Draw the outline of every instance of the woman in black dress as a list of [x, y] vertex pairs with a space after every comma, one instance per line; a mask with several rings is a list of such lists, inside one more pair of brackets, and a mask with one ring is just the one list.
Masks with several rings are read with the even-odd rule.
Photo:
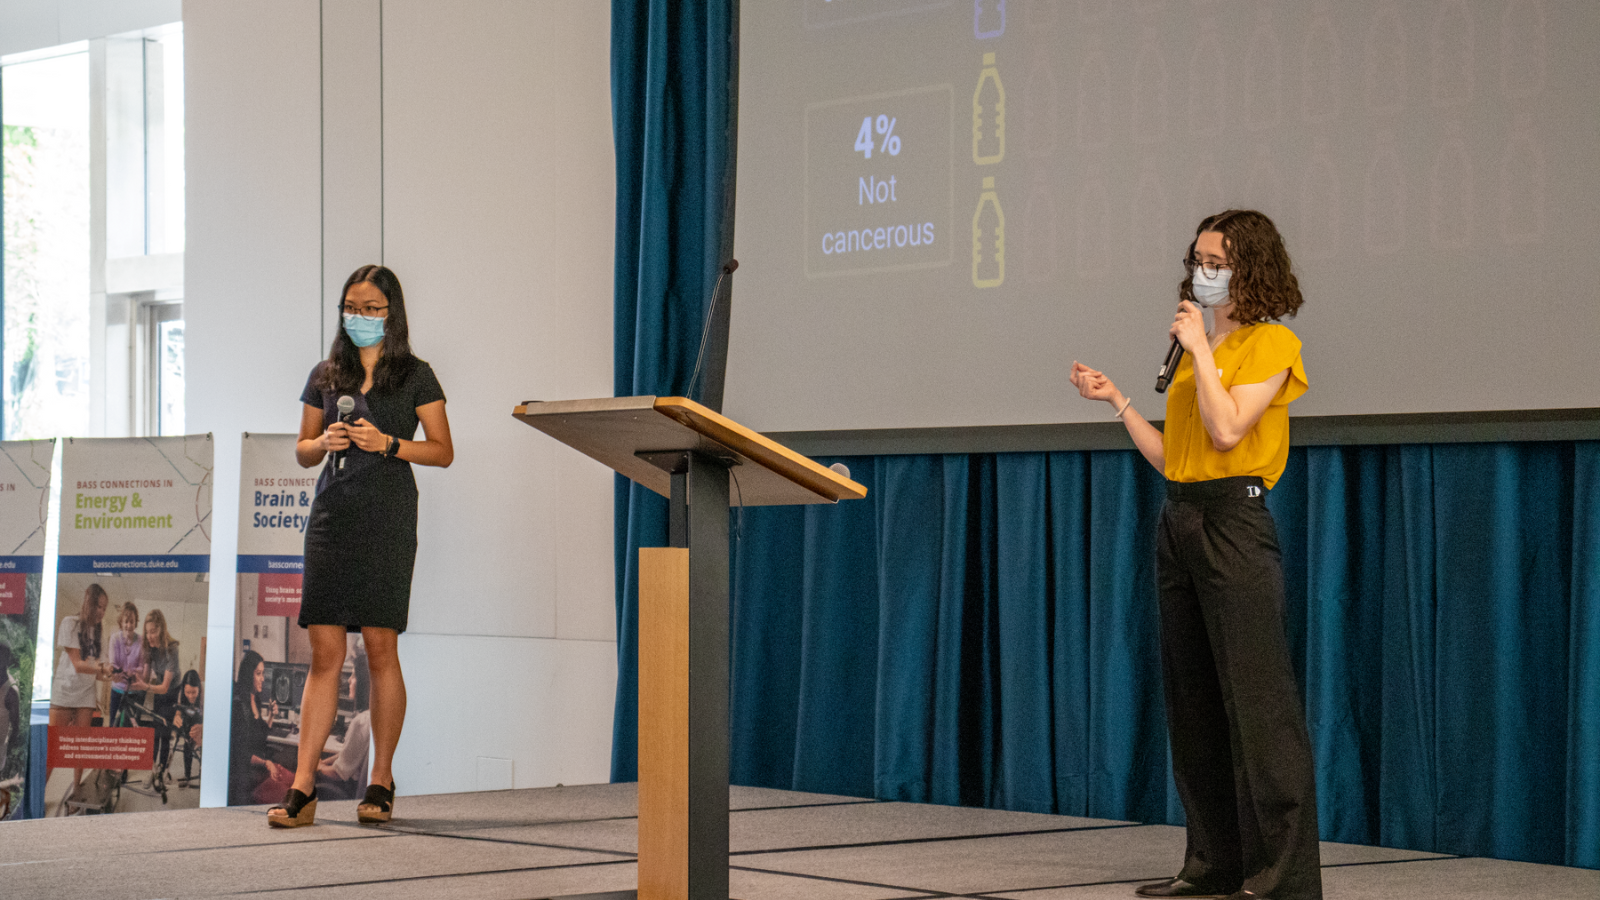
[[[269, 811], [269, 824], [285, 828], [312, 823], [315, 810], [315, 775], [336, 715], [347, 631], [362, 633], [371, 677], [371, 720], [375, 752], [369, 788], [357, 811], [361, 823], [388, 822], [393, 805], [392, 759], [402, 728], [407, 695], [397, 653], [397, 637], [406, 627], [416, 545], [417, 491], [411, 465], [447, 466], [454, 460], [443, 391], [430, 366], [411, 353], [401, 284], [389, 268], [369, 264], [358, 269], [345, 282], [339, 327], [328, 358], [314, 367], [301, 400], [305, 404], [296, 452], [299, 463], [308, 468], [328, 460], [320, 475], [306, 533], [300, 626], [308, 629], [313, 657], [301, 704], [299, 751], [295, 779], [282, 805]], [[339, 400], [353, 399], [353, 410], [341, 416]], [[426, 439], [412, 440], [420, 423]]]
[[229, 806], [246, 805], [256, 802], [254, 794], [263, 782], [283, 779], [286, 774], [271, 758], [268, 742], [270, 723], [277, 715], [276, 702], [261, 703], [259, 699], [264, 688], [265, 670], [263, 657], [250, 649], [243, 653], [235, 681], [231, 725], [228, 802]]

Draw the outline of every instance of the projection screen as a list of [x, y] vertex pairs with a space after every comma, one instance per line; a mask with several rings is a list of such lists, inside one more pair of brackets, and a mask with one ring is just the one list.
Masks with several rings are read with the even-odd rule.
[[1075, 358], [1105, 371], [1154, 418], [1164, 401], [1153, 389], [1183, 273], [1181, 258], [1201, 216], [1234, 206], [1260, 209], [1280, 225], [1307, 301], [1289, 325], [1303, 340], [1311, 389], [1293, 408], [1302, 416], [1600, 407], [1590, 354], [1600, 328], [1594, 267], [1600, 223], [1600, 3], [1527, 0], [1010, 0], [805, 0], [742, 5], [735, 287], [726, 394], [728, 414], [764, 432], [1106, 422], [1108, 410], [1078, 398], [1066, 379]]

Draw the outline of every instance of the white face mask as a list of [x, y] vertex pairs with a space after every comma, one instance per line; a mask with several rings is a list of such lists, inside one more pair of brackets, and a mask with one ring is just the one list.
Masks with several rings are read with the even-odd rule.
[[1230, 269], [1219, 269], [1215, 277], [1209, 278], [1205, 276], [1203, 269], [1196, 267], [1191, 279], [1191, 291], [1197, 304], [1204, 308], [1212, 308], [1228, 302], [1228, 285], [1231, 274]]

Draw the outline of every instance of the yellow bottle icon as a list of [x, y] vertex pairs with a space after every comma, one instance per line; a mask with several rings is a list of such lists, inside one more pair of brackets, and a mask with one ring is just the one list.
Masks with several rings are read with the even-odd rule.
[[[973, 158], [976, 165], [988, 165], [998, 163], [1003, 159], [1005, 152], [1005, 91], [996, 67], [994, 53], [986, 53], [983, 57], [983, 67], [973, 98]], [[986, 132], [985, 126], [992, 121], [992, 132]]]
[[994, 188], [994, 177], [990, 176], [983, 179], [983, 190], [972, 220], [972, 277], [974, 286], [978, 288], [992, 288], [1002, 284], [1005, 276], [1005, 217]]

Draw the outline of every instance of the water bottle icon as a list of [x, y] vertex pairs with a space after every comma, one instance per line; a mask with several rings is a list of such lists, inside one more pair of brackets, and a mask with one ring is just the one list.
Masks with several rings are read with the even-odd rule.
[[1226, 124], [1225, 111], [1228, 105], [1226, 94], [1226, 64], [1229, 57], [1224, 53], [1214, 21], [1208, 20], [1202, 24], [1191, 55], [1187, 82], [1189, 90], [1188, 129], [1190, 137], [1214, 137], [1222, 134]]
[[1280, 209], [1282, 197], [1281, 183], [1269, 142], [1263, 141], [1258, 144], [1245, 190], [1245, 203], [1256, 208], [1272, 210]]
[[1055, 72], [1050, 60], [1041, 54], [1032, 64], [1023, 91], [1022, 141], [1024, 155], [1032, 160], [1052, 158], [1056, 154], [1060, 128], [1060, 103]]
[[[1135, 188], [1132, 205], [1131, 240], [1129, 249], [1132, 256], [1131, 264], [1138, 267], [1151, 259], [1161, 259], [1163, 249], [1170, 249], [1172, 236], [1168, 234], [1168, 195], [1160, 172], [1154, 160], [1147, 160], [1143, 167], [1143, 172]], [[1163, 309], [1170, 309], [1170, 302], [1163, 299]]]
[[1228, 207], [1219, 176], [1215, 159], [1208, 155], [1189, 179], [1190, 187], [1189, 201], [1190, 205], [1189, 221], [1197, 222], [1207, 216], [1221, 212]]
[[1006, 0], [974, 0], [974, 38], [980, 40], [997, 38], [1004, 34], [1006, 24]]
[[1374, 153], [1367, 169], [1364, 190], [1364, 238], [1366, 250], [1374, 256], [1392, 255], [1403, 249], [1406, 236], [1405, 218], [1406, 196], [1405, 177], [1394, 134], [1390, 132], [1382, 132], [1374, 140]]
[[973, 96], [973, 160], [976, 165], [988, 165], [1000, 162], [1005, 155], [1005, 91], [995, 64], [995, 53], [986, 53], [983, 57], [983, 68]]
[[1141, 144], [1157, 144], [1166, 141], [1167, 101], [1167, 85], [1168, 81], [1165, 56], [1153, 31], [1146, 31], [1143, 46], [1135, 61], [1133, 73], [1132, 129], [1134, 141]]
[[1109, 66], [1105, 53], [1096, 48], [1085, 57], [1079, 72], [1077, 102], [1076, 135], [1080, 149], [1088, 150], [1106, 146], [1111, 132], [1111, 96]]
[[978, 288], [992, 288], [1002, 284], [1005, 276], [1005, 219], [997, 194], [994, 189], [994, 176], [987, 176], [982, 181], [983, 189], [972, 220], [972, 275], [973, 285]]
[[1029, 35], [1053, 38], [1059, 34], [1061, 12], [1059, 0], [1024, 0], [1022, 13], [1026, 31]]
[[1097, 170], [1091, 170], [1085, 177], [1078, 197], [1079, 203], [1074, 260], [1078, 278], [1088, 280], [1103, 278], [1109, 274], [1111, 259], [1111, 200], [1105, 180]]
[[1475, 218], [1475, 187], [1471, 159], [1458, 122], [1453, 124], [1435, 156], [1430, 170], [1430, 235], [1435, 246], [1442, 248], [1463, 248], [1470, 244], [1473, 234]]
[[1542, 91], [1545, 82], [1547, 63], [1544, 4], [1539, 0], [1508, 0], [1502, 20], [1501, 49], [1502, 60], [1501, 69], [1502, 90], [1507, 98], [1522, 99], [1533, 97]]
[[1431, 95], [1434, 106], [1441, 108], [1465, 106], [1472, 102], [1474, 87], [1475, 26], [1467, 0], [1442, 0], [1430, 37], [1431, 61]]
[[1282, 64], [1282, 49], [1281, 42], [1269, 12], [1264, 12], [1251, 38], [1244, 95], [1245, 124], [1255, 130], [1271, 128], [1277, 124], [1281, 116]]
[[1407, 75], [1407, 43], [1404, 25], [1400, 13], [1392, 1], [1383, 5], [1373, 18], [1367, 36], [1365, 85], [1366, 103], [1370, 113], [1382, 115], [1396, 114], [1404, 107]]
[[1302, 54], [1302, 113], [1305, 121], [1315, 123], [1331, 122], [1339, 116], [1341, 76], [1339, 33], [1325, 5], [1319, 5], [1316, 16], [1307, 28], [1304, 50]]
[[1522, 112], [1513, 126], [1506, 144], [1501, 169], [1501, 229], [1503, 238], [1507, 244], [1528, 244], [1542, 241], [1545, 231], [1546, 162], [1542, 147], [1538, 141], [1530, 114]]
[[1336, 259], [1340, 250], [1342, 200], [1343, 195], [1337, 171], [1328, 148], [1327, 138], [1320, 138], [1316, 140], [1301, 183], [1301, 208], [1299, 232], [1305, 236], [1297, 245], [1296, 256], [1304, 255], [1308, 260]]
[[1023, 280], [1031, 284], [1052, 283], [1058, 278], [1060, 254], [1059, 250], [1060, 228], [1058, 205], [1050, 182], [1043, 169], [1035, 174], [1032, 188], [1022, 214], [1023, 227], [1021, 251]]
[[1086, 24], [1102, 21], [1107, 18], [1111, 10], [1111, 0], [1079, 0], [1077, 19], [1079, 23]]

